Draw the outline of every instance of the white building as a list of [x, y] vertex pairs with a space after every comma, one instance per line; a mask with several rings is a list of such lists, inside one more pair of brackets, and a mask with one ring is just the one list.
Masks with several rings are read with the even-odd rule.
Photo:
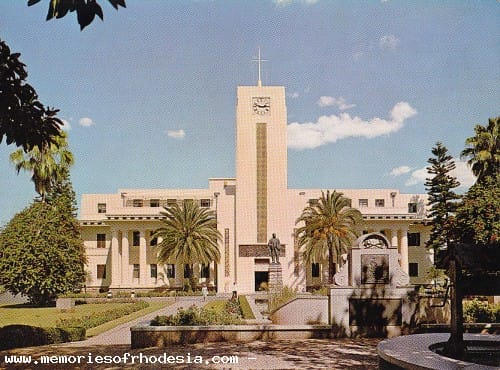
[[[87, 288], [118, 290], [168, 288], [182, 288], [184, 281], [184, 266], [173, 261], [167, 265], [157, 265], [155, 240], [150, 235], [160, 224], [162, 208], [189, 198], [216, 211], [218, 228], [222, 235], [221, 260], [208, 266], [194, 266], [200, 281], [208, 283], [220, 292], [230, 291], [235, 281], [239, 292], [247, 293], [257, 291], [261, 283], [267, 281], [267, 273], [270, 260], [267, 243], [272, 233], [276, 233], [285, 249], [280, 260], [283, 271], [283, 284], [303, 290], [318, 286], [328, 277], [327, 263], [306, 266], [302, 263], [295, 235], [295, 222], [308, 202], [317, 201], [323, 189], [289, 189], [287, 185], [287, 117], [284, 86], [262, 86], [260, 79], [257, 86], [241, 86], [237, 88], [236, 149], [236, 178], [213, 178], [208, 180], [208, 189], [123, 189], [114, 194], [86, 194], [82, 196], [80, 221], [88, 259], [88, 273]], [[402, 194], [396, 189], [338, 189], [332, 184], [331, 190], [342, 192], [363, 215], [364, 223], [360, 228], [360, 232], [382, 231], [399, 251], [402, 269], [410, 275], [410, 283], [423, 283], [433, 258], [424, 246], [429, 234], [429, 227], [424, 225], [426, 194]]]

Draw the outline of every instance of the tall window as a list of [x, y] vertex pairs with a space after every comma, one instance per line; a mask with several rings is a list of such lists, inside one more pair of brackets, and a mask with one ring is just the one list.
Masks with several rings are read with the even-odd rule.
[[106, 265], [104, 264], [98, 264], [97, 267], [97, 279], [106, 279]]
[[417, 203], [408, 203], [408, 213], [417, 213]]
[[368, 207], [368, 199], [359, 199], [358, 203], [360, 208], [364, 207]]
[[106, 203], [98, 203], [97, 207], [98, 213], [106, 213]]
[[201, 199], [200, 202], [200, 207], [205, 208], [210, 208], [211, 204], [211, 200], [209, 199]]
[[166, 270], [167, 278], [175, 278], [175, 265], [173, 264], [167, 264], [166, 266]]
[[184, 267], [184, 278], [191, 278], [192, 276], [192, 265], [188, 264], [185, 264]]
[[133, 267], [133, 278], [139, 279], [140, 275], [140, 265], [138, 264], [134, 264]]
[[313, 278], [317, 278], [320, 277], [320, 264], [318, 263], [312, 263], [311, 266], [311, 273]]
[[97, 248], [105, 248], [106, 246], [106, 234], [102, 233], [98, 233], [97, 236]]
[[375, 207], [385, 207], [385, 200], [383, 199], [375, 199]]
[[151, 264], [150, 267], [150, 274], [151, 278], [155, 278], [156, 280], [157, 276], [157, 264]]
[[418, 263], [409, 263], [409, 276], [412, 277], [418, 277], [419, 273], [419, 268]]
[[203, 264], [201, 265], [200, 276], [202, 278], [209, 278], [210, 270], [210, 265], [208, 264]]
[[412, 233], [408, 232], [407, 234], [408, 238], [408, 246], [420, 246], [420, 233]]
[[140, 232], [138, 231], [134, 231], [133, 234], [133, 246], [139, 246], [140, 244]]

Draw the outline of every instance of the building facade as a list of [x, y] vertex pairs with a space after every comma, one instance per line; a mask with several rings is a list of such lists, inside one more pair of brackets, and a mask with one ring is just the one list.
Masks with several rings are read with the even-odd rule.
[[[181, 289], [185, 283], [190, 270], [177, 260], [165, 265], [158, 265], [156, 258], [158, 241], [151, 237], [152, 232], [160, 226], [162, 208], [187, 200], [197, 201], [200, 206], [215, 210], [217, 225], [222, 237], [220, 245], [221, 260], [216, 264], [193, 266], [198, 284], [206, 283], [220, 292], [230, 292], [236, 283], [239, 292], [248, 293], [259, 290], [267, 280], [270, 260], [267, 243], [274, 232], [282, 243], [280, 262], [283, 270], [283, 284], [302, 291], [320, 286], [328, 277], [327, 262], [308, 265], [303, 264], [297, 242], [295, 221], [307, 205], [317, 201], [324, 189], [289, 189], [287, 183], [287, 116], [284, 86], [262, 86], [259, 79], [257, 86], [241, 86], [237, 88], [236, 125], [236, 178], [210, 178], [206, 189], [123, 189], [114, 194], [86, 194], [82, 196], [80, 220], [88, 261], [87, 288], [106, 290], [150, 290], [158, 288]], [[362, 212], [364, 221], [358, 232], [382, 232], [399, 252], [402, 270], [409, 274], [411, 284], [425, 283], [428, 268], [432, 265], [432, 255], [424, 246], [430, 231], [425, 219], [427, 198], [425, 194], [402, 194], [396, 189], [332, 189], [351, 199], [351, 204]]]

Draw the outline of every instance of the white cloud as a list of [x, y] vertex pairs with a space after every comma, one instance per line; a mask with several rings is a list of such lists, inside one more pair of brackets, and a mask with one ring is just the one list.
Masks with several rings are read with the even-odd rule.
[[167, 136], [176, 139], [183, 139], [185, 136], [185, 131], [182, 129], [178, 129], [180, 130], [168, 130], [167, 132]]
[[400, 166], [391, 170], [390, 175], [395, 177], [400, 176], [406, 173], [410, 172], [411, 168], [407, 166]]
[[380, 48], [385, 49], [395, 50], [401, 41], [395, 36], [391, 34], [389, 35], [385, 35], [380, 38], [379, 43]]
[[[451, 171], [450, 175], [457, 178], [460, 183], [460, 187], [458, 189], [464, 188], [468, 188], [473, 185], [476, 179], [473, 174], [466, 162], [462, 161], [457, 158], [453, 158], [456, 166], [455, 170]], [[411, 176], [405, 183], [406, 186], [411, 186], [425, 183], [426, 179], [432, 176], [427, 172], [427, 168], [425, 167], [420, 169], [419, 169], [412, 172]]]
[[64, 131], [69, 131], [71, 129], [71, 125], [70, 124], [67, 120], [63, 119], [60, 120], [64, 123], [63, 124], [61, 127]]
[[95, 124], [92, 119], [87, 117], [84, 117], [79, 120], [79, 125], [86, 127], [87, 127], [91, 126]]
[[293, 99], [295, 99], [299, 97], [300, 96], [298, 92], [294, 92], [292, 93], [288, 93], [287, 96]]
[[363, 120], [358, 117], [352, 117], [347, 113], [341, 113], [340, 115], [322, 116], [318, 118], [317, 122], [310, 122], [302, 123], [294, 122], [288, 125], [288, 147], [294, 149], [310, 149], [338, 141], [339, 140], [351, 137], [362, 137], [370, 139], [395, 132], [402, 128], [405, 120], [415, 115], [418, 112], [406, 102], [398, 102], [390, 112], [391, 120], [386, 120], [376, 117], [369, 120]]
[[329, 96], [321, 96], [318, 101], [317, 104], [321, 107], [336, 106], [341, 110], [346, 110], [352, 108], [356, 106], [355, 104], [347, 104], [345, 98], [341, 97], [337, 98]]

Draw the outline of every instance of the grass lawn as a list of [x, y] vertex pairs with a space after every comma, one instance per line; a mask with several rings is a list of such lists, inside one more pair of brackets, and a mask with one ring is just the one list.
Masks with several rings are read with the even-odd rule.
[[212, 309], [218, 312], [220, 312], [224, 311], [225, 305], [227, 301], [228, 300], [215, 300], [207, 303], [204, 307], [204, 308], [208, 309]]
[[[119, 307], [125, 303], [105, 303], [101, 304], [91, 304], [77, 305], [72, 312], [62, 312], [58, 309], [54, 307], [29, 307], [25, 305], [0, 305], [0, 327], [12, 324], [22, 324], [43, 327], [55, 327], [57, 323], [58, 319], [76, 317], [93, 314], [114, 308]], [[97, 329], [112, 323], [118, 322], [102, 331], [108, 330], [112, 327], [136, 318], [165, 306], [166, 302], [151, 302], [149, 307], [126, 316], [112, 321], [95, 328], [89, 329], [88, 332], [95, 331], [91, 329]], [[95, 336], [98, 333], [88, 333]]]

